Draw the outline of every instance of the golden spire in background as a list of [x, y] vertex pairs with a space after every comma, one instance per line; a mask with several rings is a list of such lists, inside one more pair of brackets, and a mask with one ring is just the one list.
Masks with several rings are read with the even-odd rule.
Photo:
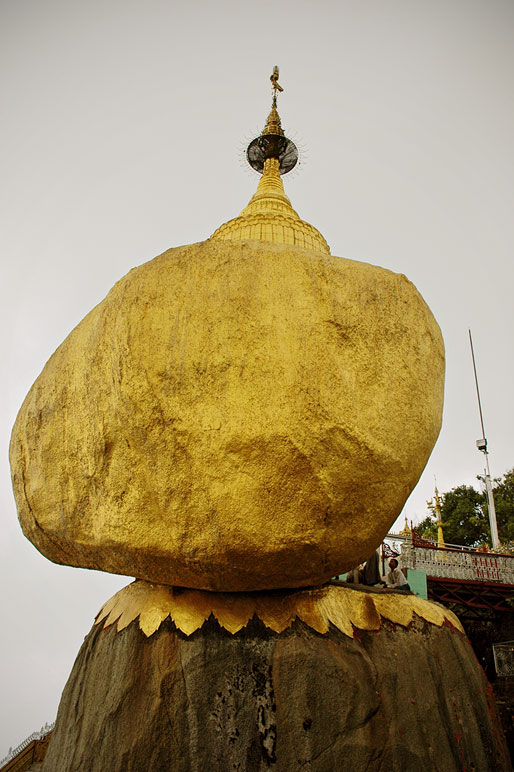
[[431, 509], [433, 513], [436, 518], [436, 523], [438, 531], [438, 546], [445, 546], [441, 508], [441, 502], [438, 490], [437, 485], [435, 485], [435, 494], [434, 499], [427, 501], [427, 506]]
[[294, 168], [298, 161], [298, 151], [294, 143], [285, 136], [277, 108], [277, 91], [283, 92], [283, 87], [278, 83], [279, 71], [276, 65], [270, 78], [273, 91], [272, 106], [262, 133], [249, 144], [246, 155], [249, 165], [262, 175], [256, 192], [238, 217], [220, 226], [212, 235], [211, 239], [234, 240], [243, 240], [252, 239], [292, 245], [299, 247], [330, 254], [329, 246], [319, 231], [307, 222], [301, 220], [284, 191], [281, 175], [286, 174]]

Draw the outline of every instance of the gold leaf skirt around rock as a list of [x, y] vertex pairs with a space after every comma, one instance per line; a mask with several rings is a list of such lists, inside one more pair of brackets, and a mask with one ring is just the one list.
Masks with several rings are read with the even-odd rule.
[[256, 616], [268, 629], [282, 634], [297, 618], [320, 634], [326, 634], [331, 624], [348, 637], [354, 637], [356, 630], [379, 630], [383, 620], [406, 627], [414, 620], [415, 615], [436, 626], [447, 623], [464, 633], [458, 618], [446, 608], [411, 594], [389, 591], [356, 589], [332, 584], [313, 589], [243, 593], [220, 593], [179, 588], [137, 580], [121, 590], [105, 603], [94, 622], [108, 628], [116, 623], [118, 633], [137, 618], [140, 630], [148, 637], [157, 631], [164, 620], [170, 617], [177, 629], [188, 636], [200, 628], [212, 615], [223, 629], [232, 634], [238, 633]]

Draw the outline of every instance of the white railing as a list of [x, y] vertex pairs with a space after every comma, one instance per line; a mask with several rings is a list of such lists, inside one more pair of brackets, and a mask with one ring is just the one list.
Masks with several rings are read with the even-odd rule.
[[473, 581], [501, 583], [514, 586], [514, 556], [484, 553], [477, 551], [470, 551], [421, 546], [414, 545], [406, 540], [401, 546], [401, 568], [410, 568], [423, 571], [430, 577], [441, 578], [452, 578]]
[[7, 756], [0, 760], [0, 770], [26, 748], [32, 741], [44, 739], [44, 737], [55, 727], [55, 721], [51, 724], [46, 723], [38, 732], [34, 732], [15, 748], [14, 749], [10, 748]]

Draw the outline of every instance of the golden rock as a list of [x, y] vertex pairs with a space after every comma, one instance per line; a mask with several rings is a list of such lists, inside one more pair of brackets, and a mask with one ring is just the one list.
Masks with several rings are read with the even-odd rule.
[[421, 297], [405, 277], [364, 263], [333, 257], [323, 236], [293, 210], [279, 175], [296, 163], [296, 147], [283, 135], [274, 91], [272, 110], [261, 136], [250, 144], [254, 167], [263, 174], [256, 192], [242, 214], [218, 228], [209, 241], [170, 250], [126, 275], [75, 329], [48, 362], [23, 404], [11, 437], [11, 464], [20, 520], [27, 537], [52, 561], [124, 574], [162, 584], [225, 592], [306, 586], [321, 583], [366, 558], [383, 538], [421, 474], [440, 429], [445, 356], [439, 328]]
[[226, 234], [198, 244], [176, 248], [129, 272], [72, 332], [48, 362], [23, 403], [12, 434], [11, 459], [15, 494], [23, 531], [42, 553], [55, 562], [126, 574], [157, 583], [226, 592], [304, 586], [320, 583], [366, 558], [383, 538], [421, 474], [440, 429], [445, 355], [440, 331], [423, 299], [405, 277], [371, 265], [331, 256], [320, 247], [308, 249], [280, 241], [280, 234], [262, 236], [273, 240], [243, 240], [237, 229], [233, 240]]

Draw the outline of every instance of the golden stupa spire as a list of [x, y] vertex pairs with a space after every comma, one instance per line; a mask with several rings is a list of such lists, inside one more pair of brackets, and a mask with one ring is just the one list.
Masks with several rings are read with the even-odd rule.
[[275, 65], [271, 78], [273, 95], [271, 109], [262, 133], [249, 144], [246, 154], [249, 165], [262, 175], [255, 193], [247, 206], [243, 209], [238, 217], [220, 226], [212, 235], [211, 239], [234, 240], [254, 239], [292, 245], [330, 254], [330, 250], [323, 236], [310, 224], [301, 220], [284, 191], [281, 175], [288, 173], [296, 166], [298, 159], [298, 151], [294, 143], [286, 137], [277, 108], [277, 91], [283, 92], [283, 87], [278, 83], [279, 71]]
[[441, 498], [440, 500], [437, 484], [435, 484], [435, 492], [434, 499], [426, 502], [428, 506], [435, 515], [436, 519], [436, 523], [438, 531], [438, 546], [445, 546], [443, 530], [443, 526], [441, 508]]

